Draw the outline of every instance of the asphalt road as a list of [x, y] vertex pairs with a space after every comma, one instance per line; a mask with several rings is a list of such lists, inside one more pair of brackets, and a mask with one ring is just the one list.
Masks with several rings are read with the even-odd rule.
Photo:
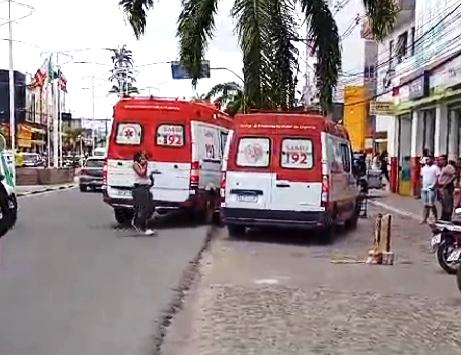
[[116, 229], [111, 208], [105, 205], [98, 193], [81, 193], [75, 190], [23, 197], [19, 200], [19, 219], [15, 229], [0, 240], [0, 355], [106, 355], [149, 354], [155, 331], [155, 320], [166, 306], [173, 294], [171, 289], [179, 283], [183, 269], [200, 249], [206, 237], [206, 227], [194, 228], [164, 223], [157, 238], [127, 237], [130, 232]]

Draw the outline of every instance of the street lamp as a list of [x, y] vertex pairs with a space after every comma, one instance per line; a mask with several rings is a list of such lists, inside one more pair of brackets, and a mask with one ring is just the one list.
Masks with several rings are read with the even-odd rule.
[[[91, 79], [91, 86], [88, 88], [82, 88], [85, 89], [91, 89], [92, 99], [92, 125], [91, 123], [92, 131], [92, 155], [94, 155], [95, 147], [95, 129], [94, 125], [95, 117], [95, 92], [94, 90], [96, 86], [94, 84], [94, 79], [98, 79], [103, 81], [103, 83], [107, 81], [103, 79], [92, 75], [87, 77], [82, 78], [83, 80], [88, 78]], [[99, 86], [103, 85], [101, 84], [102, 85], [97, 85]]]

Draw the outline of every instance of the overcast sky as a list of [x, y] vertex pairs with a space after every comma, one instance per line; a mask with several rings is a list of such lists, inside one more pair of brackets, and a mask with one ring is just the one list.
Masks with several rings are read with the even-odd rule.
[[[19, 71], [34, 73], [41, 65], [47, 55], [47, 51], [72, 50], [90, 48], [94, 50], [69, 52], [72, 57], [60, 56], [60, 63], [64, 63], [63, 71], [68, 80], [68, 90], [67, 105], [75, 116], [92, 117], [92, 105], [91, 90], [82, 89], [92, 85], [88, 76], [95, 76], [102, 79], [95, 79], [95, 116], [110, 118], [114, 99], [105, 97], [111, 85], [107, 82], [111, 61], [109, 52], [100, 49], [126, 44], [133, 52], [135, 66], [139, 66], [136, 86], [142, 89], [149, 86], [159, 89], [151, 89], [151, 93], [163, 96], [181, 96], [190, 97], [194, 95], [189, 80], [175, 81], [171, 80], [170, 64], [148, 65], [151, 63], [176, 60], [178, 51], [177, 42], [175, 38], [176, 22], [180, 9], [180, 0], [160, 0], [149, 14], [147, 33], [140, 41], [136, 41], [129, 27], [125, 25], [122, 11], [117, 7], [118, 0], [82, 0], [78, 1], [48, 0], [21, 0], [25, 4], [34, 6], [35, 10], [32, 15], [14, 24], [13, 38], [20, 42], [14, 42], [14, 68]], [[233, 32], [234, 24], [228, 16], [232, 0], [223, 0], [217, 23], [217, 32], [207, 55], [212, 67], [227, 67], [242, 76], [242, 58]], [[343, 44], [344, 49], [343, 66], [345, 71], [363, 71], [356, 46], [359, 46], [359, 37], [357, 29]], [[7, 2], [0, 0], [0, 68], [8, 69], [8, 28], [6, 24], [8, 13]], [[234, 75], [226, 71], [216, 71], [211, 72], [211, 79], [200, 80], [197, 89], [198, 93], [206, 93], [209, 88], [218, 83], [238, 80]], [[352, 0], [336, 16], [341, 33], [349, 26], [359, 9], [360, 0]], [[13, 18], [18, 18], [26, 15], [31, 11], [27, 8], [14, 3], [13, 8]], [[83, 61], [103, 64], [73, 64], [72, 61]], [[305, 66], [301, 59], [301, 69], [305, 70]], [[305, 59], [305, 54], [301, 52], [301, 57]], [[148, 89], [142, 92], [148, 94]]]

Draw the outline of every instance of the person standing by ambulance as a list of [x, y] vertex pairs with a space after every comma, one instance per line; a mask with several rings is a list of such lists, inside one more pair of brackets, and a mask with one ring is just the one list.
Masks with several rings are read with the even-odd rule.
[[134, 171], [134, 184], [132, 192], [134, 207], [134, 218], [132, 222], [133, 227], [139, 232], [148, 236], [154, 235], [157, 233], [151, 229], [147, 229], [147, 223], [152, 214], [152, 196], [150, 190], [152, 183], [152, 179], [148, 169], [148, 161], [144, 152], [138, 152], [134, 157], [133, 169]]

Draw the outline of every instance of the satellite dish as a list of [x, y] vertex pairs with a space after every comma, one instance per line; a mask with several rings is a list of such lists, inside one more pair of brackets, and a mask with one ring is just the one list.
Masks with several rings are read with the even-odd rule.
[[6, 140], [4, 136], [0, 134], [0, 152], [3, 152], [6, 148]]

